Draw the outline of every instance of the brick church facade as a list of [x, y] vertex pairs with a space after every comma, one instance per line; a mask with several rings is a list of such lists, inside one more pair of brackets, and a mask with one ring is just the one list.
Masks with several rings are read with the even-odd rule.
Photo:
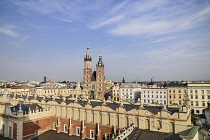
[[100, 54], [98, 62], [96, 65], [96, 70], [92, 71], [92, 57], [90, 53], [90, 49], [88, 48], [87, 47], [87, 51], [84, 57], [84, 66], [83, 81], [84, 79], [83, 87], [87, 94], [88, 91], [88, 94], [91, 99], [99, 99], [103, 100], [105, 92], [105, 88], [106, 84], [105, 83], [104, 68], [104, 64], [102, 60], [102, 56]]

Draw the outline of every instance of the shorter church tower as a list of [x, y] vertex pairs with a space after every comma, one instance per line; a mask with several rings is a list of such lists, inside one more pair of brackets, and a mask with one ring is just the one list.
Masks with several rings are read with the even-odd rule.
[[104, 65], [102, 60], [102, 56], [100, 54], [99, 59], [99, 60], [97, 64], [96, 65], [96, 81], [97, 87], [96, 89], [98, 98], [102, 99], [104, 98], [105, 88], [106, 85], [105, 84], [104, 68]]

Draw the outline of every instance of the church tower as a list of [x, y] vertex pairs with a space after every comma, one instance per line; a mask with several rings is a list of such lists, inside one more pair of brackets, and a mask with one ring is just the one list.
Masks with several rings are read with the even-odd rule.
[[90, 55], [90, 51], [88, 47], [85, 55], [84, 58], [84, 72], [83, 74], [84, 78], [83, 76], [84, 83], [83, 87], [86, 93], [88, 92], [88, 94], [90, 94], [91, 88], [91, 83], [92, 69], [92, 56]]
[[99, 60], [97, 64], [96, 65], [96, 78], [97, 88], [96, 86], [97, 95], [98, 99], [102, 99], [104, 98], [105, 88], [106, 85], [105, 84], [104, 68], [104, 65], [102, 60], [102, 56], [100, 54], [99, 59]]

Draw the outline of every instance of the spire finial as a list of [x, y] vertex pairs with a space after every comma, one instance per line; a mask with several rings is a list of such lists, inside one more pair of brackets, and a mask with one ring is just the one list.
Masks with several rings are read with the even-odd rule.
[[90, 43], [90, 42], [88, 39], [87, 45], [87, 49], [91, 48], [89, 47]]

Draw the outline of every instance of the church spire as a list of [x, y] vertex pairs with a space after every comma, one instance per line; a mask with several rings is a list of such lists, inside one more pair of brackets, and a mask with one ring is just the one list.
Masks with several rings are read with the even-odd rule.
[[89, 51], [90, 48], [88, 46], [86, 53], [84, 57], [84, 61], [92, 61], [92, 56], [90, 54], [90, 49]]
[[123, 78], [122, 83], [125, 83], [125, 80], [123, 75]]
[[102, 56], [100, 54], [99, 59], [99, 60], [97, 64], [96, 63], [96, 67], [104, 67], [104, 65], [102, 61]]

